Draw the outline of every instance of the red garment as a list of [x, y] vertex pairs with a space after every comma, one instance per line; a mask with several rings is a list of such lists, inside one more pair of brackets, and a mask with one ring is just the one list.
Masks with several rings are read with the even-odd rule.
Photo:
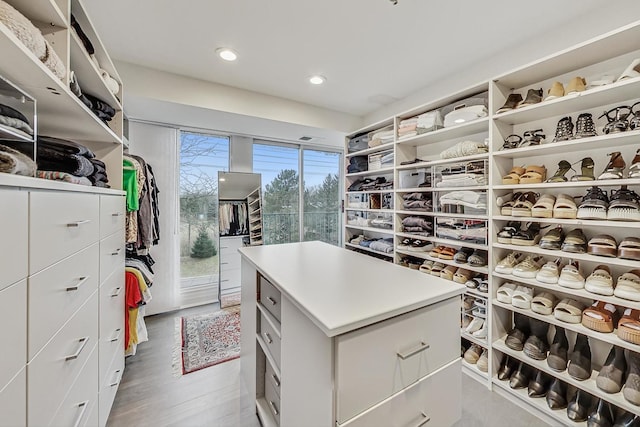
[[136, 275], [130, 272], [125, 272], [125, 283], [126, 287], [125, 292], [125, 335], [124, 344], [125, 350], [128, 348], [130, 335], [129, 324], [129, 309], [136, 309], [142, 301], [142, 297], [139, 284]]

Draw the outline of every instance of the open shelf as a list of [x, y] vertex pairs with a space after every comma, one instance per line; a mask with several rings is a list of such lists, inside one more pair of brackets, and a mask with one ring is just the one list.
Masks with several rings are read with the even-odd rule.
[[454, 187], [432, 187], [432, 191], [437, 192], [442, 192], [463, 191], [471, 191], [488, 190], [489, 187], [486, 185], [482, 185], [484, 186], [476, 186]]
[[[471, 334], [464, 332], [464, 329], [461, 329], [461, 337], [484, 348], [488, 348], [488, 344], [486, 338], [484, 339], [477, 338], [475, 337]], [[475, 365], [471, 365], [472, 366], [476, 369]], [[470, 365], [468, 362], [464, 361], [469, 365]], [[481, 373], [482, 371], [477, 370]]]
[[439, 215], [435, 212], [425, 211], [402, 210], [396, 210], [395, 212], [396, 214], [414, 216], [434, 216]]
[[[412, 256], [423, 259], [441, 263], [445, 265], [448, 265], [466, 269], [477, 273], [484, 274], [488, 274], [488, 269], [486, 266], [482, 267], [477, 267], [471, 266], [465, 263], [457, 263], [452, 260], [445, 260], [437, 258], [432, 257], [428, 255], [428, 251], [424, 252], [414, 252], [407, 250], [396, 249], [396, 252], [403, 255]], [[485, 293], [484, 297], [488, 296]]]
[[640, 185], [640, 178], [626, 179], [601, 180], [583, 181], [573, 181], [553, 183], [524, 184], [506, 185], [501, 185], [503, 184], [493, 186], [493, 190], [535, 190], [542, 192], [556, 188], [582, 188], [595, 186], [602, 187], [609, 187], [614, 186], [616, 187], [624, 185]]
[[380, 233], [386, 234], [393, 235], [394, 233], [392, 229], [386, 229], [371, 227], [361, 226], [346, 224], [345, 227], [358, 230], [365, 231]]
[[487, 159], [490, 155], [487, 153], [481, 153], [472, 155], [454, 158], [442, 159], [427, 160], [420, 162], [404, 165], [397, 166], [396, 170], [407, 170], [445, 164], [465, 162], [469, 161]]
[[379, 152], [381, 151], [385, 151], [391, 149], [393, 149], [393, 142], [366, 149], [355, 152], [345, 154], [345, 158], [348, 158], [361, 155], [366, 155]]
[[68, 26], [67, 20], [63, 11], [58, 6], [55, 0], [6, 0], [6, 2], [13, 6], [18, 10], [26, 17], [41, 24], [52, 25], [59, 28], [67, 28]]
[[503, 221], [510, 221], [531, 222], [555, 224], [560, 225], [583, 226], [599, 228], [601, 227], [614, 228], [640, 228], [640, 221], [616, 221], [600, 220], [578, 219], [541, 218], [527, 217], [499, 216], [493, 216], [491, 219]]
[[488, 381], [488, 373], [480, 371], [477, 366], [469, 363], [462, 359], [462, 372], [466, 374], [480, 383], [486, 386]]
[[449, 245], [465, 247], [476, 249], [480, 249], [487, 250], [489, 245], [469, 242], [462, 240], [445, 239], [436, 237], [426, 237], [425, 240], [429, 240], [435, 243], [439, 243], [446, 246]]
[[398, 140], [396, 144], [411, 146], [422, 146], [463, 137], [483, 132], [488, 132], [488, 127], [489, 121], [488, 117], [484, 117], [455, 126], [440, 129], [402, 140]]
[[474, 297], [488, 299], [488, 293], [484, 293], [480, 292], [475, 289], [471, 288], [467, 288], [467, 289], [464, 293], [466, 294]]
[[[379, 175], [393, 173], [394, 169], [394, 167], [386, 167], [381, 169], [373, 170], [369, 170], [360, 172], [352, 173], [347, 173], [346, 172], [345, 177], [349, 178], [350, 177], [358, 177], [372, 175]], [[390, 190], [393, 191], [393, 189]]]
[[527, 356], [521, 351], [515, 351], [506, 346], [505, 341], [506, 336], [493, 342], [493, 348], [516, 359], [525, 363], [530, 366], [535, 368], [587, 392], [592, 395], [607, 401], [617, 406], [635, 414], [640, 416], [640, 408], [626, 400], [623, 396], [622, 392], [611, 394], [603, 391], [597, 387], [596, 381], [599, 371], [593, 370], [590, 379], [582, 381], [577, 380], [570, 376], [566, 371], [558, 372], [550, 368], [545, 360], [541, 361], [535, 360]]
[[370, 248], [345, 242], [345, 246], [348, 247], [358, 249], [363, 251], [372, 253], [380, 255], [387, 257], [392, 258], [394, 257], [394, 253], [387, 253], [374, 250], [370, 249]]

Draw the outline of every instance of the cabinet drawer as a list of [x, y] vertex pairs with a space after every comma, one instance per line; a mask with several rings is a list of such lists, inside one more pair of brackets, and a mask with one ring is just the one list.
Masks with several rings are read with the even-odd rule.
[[118, 329], [124, 330], [124, 320], [125, 306], [124, 297], [125, 293], [124, 272], [115, 272], [100, 286], [99, 295], [99, 308], [100, 328], [99, 332], [101, 338], [108, 337], [112, 338]]
[[259, 333], [263, 341], [266, 345], [267, 349], [272, 357], [275, 361], [278, 369], [280, 368], [280, 358], [281, 340], [279, 336], [276, 332], [274, 328], [265, 317], [264, 313], [260, 313], [260, 322]]
[[279, 397], [280, 395], [281, 385], [281, 381], [275, 372], [268, 360], [266, 361], [265, 378], [265, 384], [270, 382]]
[[456, 423], [461, 417], [461, 362], [458, 360], [445, 368], [430, 375], [415, 383], [397, 395], [358, 417], [340, 426], [341, 427], [381, 427], [430, 426], [450, 426]]
[[30, 230], [29, 237], [30, 273], [32, 274], [82, 249], [99, 240], [99, 195], [56, 192], [30, 192]]
[[95, 379], [95, 389], [97, 393], [97, 351], [92, 351], [96, 348], [98, 333], [98, 317], [96, 313], [98, 309], [97, 290], [86, 304], [74, 315], [32, 361], [28, 366], [28, 419], [30, 425], [42, 425], [49, 423], [68, 391], [92, 353], [96, 354], [95, 365], [91, 371], [87, 371], [87, 376]]
[[227, 254], [220, 257], [220, 265], [219, 267], [221, 272], [228, 270], [239, 269], [241, 265], [241, 257], [240, 253], [236, 251], [235, 253], [231, 254]]
[[27, 413], [26, 404], [27, 399], [26, 388], [26, 368], [24, 365], [22, 369], [9, 384], [0, 384], [0, 411], [2, 415], [0, 418], [0, 427], [6, 427], [25, 426]]
[[264, 277], [260, 276], [260, 301], [269, 312], [279, 321], [281, 321], [281, 295], [280, 291], [267, 280]]
[[61, 261], [29, 278], [29, 344], [28, 349], [30, 361], [62, 326], [87, 300], [98, 288], [98, 244], [95, 243], [89, 247]]
[[0, 270], [2, 273], [0, 276], [0, 289], [6, 288], [5, 287], [27, 277], [28, 273], [28, 193], [14, 190], [0, 190], [0, 217], [2, 220], [0, 223], [0, 235], [4, 244], [0, 245]]
[[[0, 291], [0, 340], [3, 344], [0, 358], [3, 362], [0, 366], [0, 390], [27, 364], [27, 287], [26, 280], [24, 280]], [[0, 403], [0, 408], [4, 407]]]
[[276, 392], [273, 386], [269, 381], [265, 385], [265, 399], [267, 403], [268, 408], [271, 414], [274, 418], [277, 425], [280, 425], [280, 413], [281, 409], [280, 402], [280, 396]]
[[221, 290], [224, 290], [232, 288], [236, 288], [241, 286], [241, 268], [236, 268], [236, 269], [221, 271], [220, 276], [220, 286]]
[[220, 237], [220, 258], [222, 259], [226, 256], [236, 254], [240, 255], [237, 250], [243, 246], [242, 241], [243, 237]]
[[125, 228], [125, 196], [100, 195], [100, 238], [106, 237]]
[[116, 270], [124, 270], [125, 256], [125, 237], [123, 232], [118, 232], [100, 241], [100, 284]]
[[[337, 421], [341, 423], [378, 403], [416, 381], [459, 357], [459, 297], [450, 299], [337, 337], [335, 346], [336, 358]], [[437, 345], [429, 345], [436, 341]]]
[[[67, 395], [51, 422], [51, 426], [96, 426], [95, 419], [91, 421], [91, 416], [98, 415], [94, 409], [98, 402], [98, 379], [95, 373], [97, 369], [98, 355], [97, 349], [94, 348], [87, 362], [84, 366], [80, 374]], [[34, 425], [30, 417], [29, 424]]]
[[114, 359], [104, 376], [101, 376], [101, 383], [99, 391], [99, 426], [105, 426], [117, 391], [124, 371], [124, 356], [122, 355]]

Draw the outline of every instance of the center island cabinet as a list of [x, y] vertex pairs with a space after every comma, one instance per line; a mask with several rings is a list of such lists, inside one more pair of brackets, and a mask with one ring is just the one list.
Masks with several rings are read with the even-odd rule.
[[390, 263], [381, 263], [371, 257], [316, 241], [239, 249], [242, 257], [241, 368], [250, 399], [263, 426], [304, 427], [356, 426], [387, 427], [450, 426], [461, 418], [461, 367], [459, 333], [460, 325], [460, 296], [466, 287]]

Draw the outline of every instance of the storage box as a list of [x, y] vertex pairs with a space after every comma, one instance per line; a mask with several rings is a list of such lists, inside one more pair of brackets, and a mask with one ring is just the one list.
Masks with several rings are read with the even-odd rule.
[[430, 178], [431, 170], [427, 168], [418, 168], [420, 169], [407, 170], [403, 170], [399, 171], [400, 189], [417, 188], [421, 184], [426, 183], [428, 178]]
[[440, 217], [436, 217], [435, 234], [439, 238], [462, 242], [461, 245], [465, 242], [481, 244], [486, 244], [488, 239], [488, 220], [472, 220], [460, 218]]
[[486, 91], [454, 102], [441, 108], [441, 113], [444, 118], [445, 116], [456, 109], [472, 106], [481, 105], [488, 108], [488, 91]]
[[362, 134], [364, 135], [359, 135], [352, 138], [348, 141], [347, 147], [348, 153], [353, 153], [359, 151], [364, 150], [368, 148], [368, 143], [370, 139], [369, 134]]

